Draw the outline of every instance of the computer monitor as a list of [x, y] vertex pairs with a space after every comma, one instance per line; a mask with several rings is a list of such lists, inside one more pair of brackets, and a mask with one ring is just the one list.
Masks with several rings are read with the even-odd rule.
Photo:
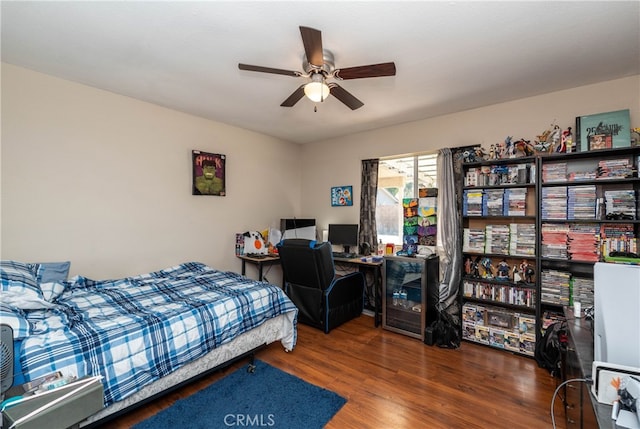
[[333, 245], [343, 245], [345, 253], [350, 253], [350, 246], [358, 246], [358, 240], [359, 224], [328, 224], [328, 241]]
[[292, 218], [288, 219], [281, 219], [281, 226], [282, 240], [299, 238], [312, 240], [316, 240], [316, 224], [315, 219], [303, 219]]

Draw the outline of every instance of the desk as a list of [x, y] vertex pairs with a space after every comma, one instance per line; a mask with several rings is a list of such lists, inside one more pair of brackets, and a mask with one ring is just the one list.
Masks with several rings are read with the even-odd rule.
[[241, 274], [245, 276], [246, 270], [246, 264], [247, 262], [254, 265], [257, 265], [258, 269], [258, 280], [263, 281], [263, 266], [267, 265], [280, 264], [280, 259], [278, 255], [269, 254], [263, 257], [259, 257], [248, 255], [235, 255], [242, 260]]
[[[569, 346], [563, 357], [563, 378], [582, 378], [591, 376], [593, 359], [593, 336], [590, 322], [584, 318], [575, 318], [572, 308], [564, 306], [563, 309], [567, 324], [569, 339]], [[574, 383], [573, 389], [578, 390], [573, 396], [579, 398], [570, 404], [573, 408], [567, 409], [567, 428], [577, 427], [588, 428], [614, 428], [611, 417], [612, 405], [600, 404], [590, 391], [590, 387], [582, 383]], [[572, 396], [566, 386], [565, 391], [565, 404], [568, 398]]]
[[366, 262], [361, 260], [362, 257], [350, 258], [346, 258], [334, 257], [334, 263], [337, 269], [340, 266], [347, 266], [350, 268], [356, 268], [361, 272], [371, 271], [373, 274], [373, 284], [371, 285], [367, 284], [365, 290], [365, 297], [369, 302], [373, 301], [374, 305], [374, 326], [377, 327], [381, 324], [381, 314], [380, 310], [382, 306], [381, 300], [382, 286], [382, 278], [381, 273], [383, 262], [382, 260], [375, 262]]

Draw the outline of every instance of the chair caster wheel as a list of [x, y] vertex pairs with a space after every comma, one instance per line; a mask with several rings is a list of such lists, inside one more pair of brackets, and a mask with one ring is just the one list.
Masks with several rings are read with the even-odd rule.
[[249, 364], [248, 369], [247, 367], [247, 372], [250, 373], [254, 373], [256, 369], [256, 365], [252, 364]]

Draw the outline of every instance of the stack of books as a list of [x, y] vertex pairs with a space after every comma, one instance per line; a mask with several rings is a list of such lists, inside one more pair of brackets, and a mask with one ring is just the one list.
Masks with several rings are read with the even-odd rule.
[[638, 253], [637, 239], [634, 232], [634, 226], [631, 224], [602, 224], [600, 228], [600, 233], [602, 252], [603, 255], [608, 255], [612, 252], [616, 251], [621, 252], [625, 252]]

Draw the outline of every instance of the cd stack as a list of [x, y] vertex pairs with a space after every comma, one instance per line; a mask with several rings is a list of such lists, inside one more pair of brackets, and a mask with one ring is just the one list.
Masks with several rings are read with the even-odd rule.
[[596, 219], [596, 185], [584, 185], [582, 186], [572, 186], [568, 188], [567, 219]]
[[488, 216], [503, 216], [503, 207], [504, 189], [488, 189], [484, 191], [486, 196], [485, 200], [486, 206], [484, 206], [482, 214]]
[[542, 219], [550, 219], [563, 220], [567, 218], [567, 186], [560, 186], [558, 187], [550, 187], [542, 188], [542, 196], [541, 203]]
[[568, 242], [567, 251], [571, 260], [587, 262], [599, 262], [599, 246], [600, 240], [599, 231], [600, 229], [598, 225], [592, 224], [571, 224], [568, 234]]
[[542, 168], [542, 179], [544, 183], [561, 182], [567, 181], [567, 162], [561, 162], [559, 163], [554, 163], [544, 164]]
[[485, 253], [509, 255], [509, 225], [487, 225], [485, 229], [485, 236], [486, 242], [485, 249]]
[[483, 204], [484, 194], [482, 190], [465, 190], [463, 196], [463, 216], [482, 216], [482, 212]]
[[509, 253], [510, 255], [525, 256], [535, 256], [536, 229], [535, 224], [514, 224], [509, 225], [510, 231], [510, 244]]
[[464, 228], [463, 237], [463, 252], [472, 252], [483, 253], [485, 248], [485, 230], [482, 228]]
[[597, 172], [597, 179], [611, 179], [633, 177], [633, 167], [629, 159], [610, 159], [608, 160], [603, 160], [599, 161]]
[[526, 202], [527, 188], [510, 188], [505, 191], [504, 215], [511, 216], [525, 216], [526, 212]]
[[563, 305], [569, 305], [570, 297], [570, 283], [571, 273], [558, 270], [542, 270], [541, 279], [541, 301], [547, 303]]
[[566, 260], [568, 257], [567, 248], [567, 244], [569, 229], [569, 224], [559, 224], [543, 223], [541, 226], [541, 257], [546, 258], [553, 258]]
[[635, 191], [631, 188], [626, 190], [605, 190], [605, 211], [607, 215], [613, 215], [623, 219], [632, 220], [636, 219], [636, 202]]
[[583, 309], [594, 305], [594, 280], [589, 278], [579, 277], [573, 277], [571, 289], [573, 302], [580, 302]]

